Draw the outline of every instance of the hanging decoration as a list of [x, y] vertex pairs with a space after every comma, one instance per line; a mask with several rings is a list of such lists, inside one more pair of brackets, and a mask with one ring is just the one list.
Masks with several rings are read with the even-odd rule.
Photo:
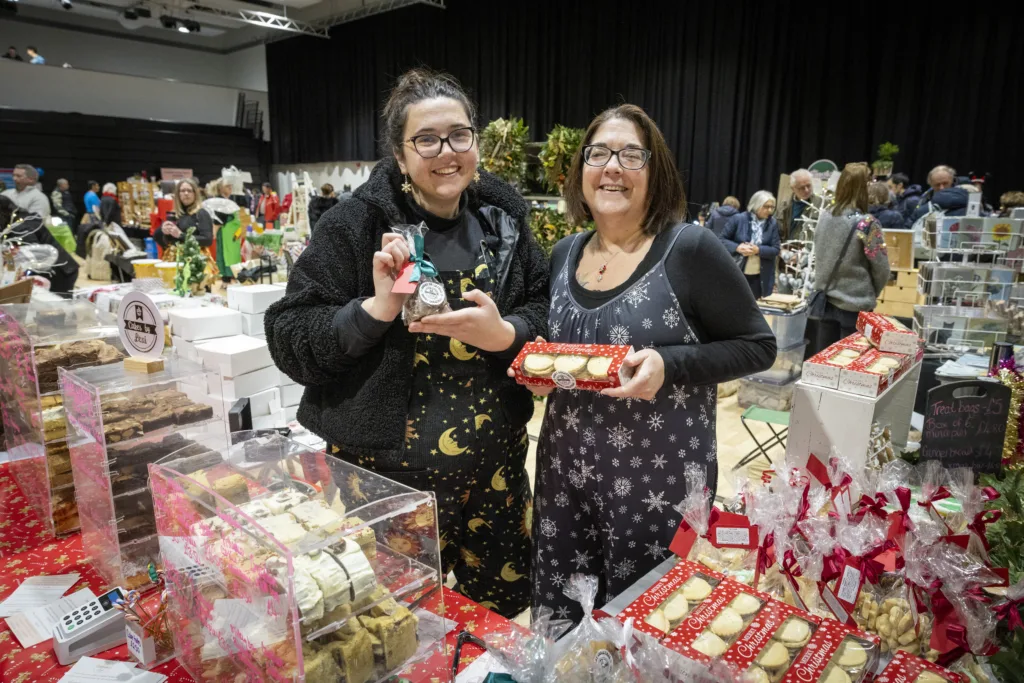
[[562, 195], [566, 177], [574, 157], [582, 142], [585, 133], [585, 129], [568, 127], [558, 124], [549, 134], [547, 140], [542, 147], [539, 156], [542, 171], [540, 180], [544, 183], [549, 191]]
[[1024, 408], [1024, 377], [1017, 368], [1015, 358], [1011, 356], [1005, 360], [1000, 362], [996, 373], [1002, 384], [1011, 390], [1011, 397], [1005, 437], [1002, 456], [1004, 469], [1018, 469], [1024, 462], [1024, 441], [1022, 431], [1024, 427], [1024, 416], [1022, 412]]
[[499, 118], [489, 123], [480, 135], [480, 148], [481, 164], [485, 170], [496, 175], [521, 191], [525, 189], [527, 171], [526, 156], [526, 146], [529, 140], [529, 128], [521, 118]]

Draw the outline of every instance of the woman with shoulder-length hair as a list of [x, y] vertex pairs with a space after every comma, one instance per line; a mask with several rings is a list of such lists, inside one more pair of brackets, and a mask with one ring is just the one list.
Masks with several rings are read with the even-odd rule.
[[823, 212], [814, 234], [815, 289], [826, 293], [827, 301], [823, 317], [819, 321], [814, 353], [843, 338], [854, 333], [858, 311], [873, 311], [878, 297], [889, 280], [890, 268], [881, 224], [869, 211], [868, 185], [872, 177], [870, 167], [864, 163], [851, 163], [846, 165], [837, 183], [834, 205]]
[[737, 214], [728, 221], [721, 235], [722, 242], [741, 269], [755, 298], [771, 295], [774, 289], [775, 271], [775, 261], [779, 254], [781, 247], [779, 228], [774, 216], [776, 201], [772, 192], [761, 190], [754, 193], [749, 200], [746, 211]]
[[633, 376], [621, 387], [600, 392], [548, 390], [548, 407], [539, 443], [534, 523], [533, 608], [550, 607], [561, 617], [581, 618], [580, 606], [562, 593], [567, 575], [580, 572], [600, 576], [601, 593], [596, 602], [602, 605], [662, 561], [681, 517], [671, 508], [685, 495], [685, 469], [702, 468], [713, 493], [717, 482], [715, 425], [717, 383], [769, 368], [775, 360], [776, 341], [732, 260], [712, 231], [685, 222], [685, 192], [672, 155], [655, 123], [638, 106], [621, 104], [600, 114], [590, 124], [566, 179], [565, 190], [570, 220], [574, 225], [593, 218], [596, 230], [563, 238], [552, 251], [550, 341], [569, 343], [631, 345], [635, 350], [624, 359]]
[[[525, 427], [534, 410], [531, 394], [505, 375], [506, 368], [525, 342], [547, 334], [548, 264], [528, 225], [528, 205], [515, 188], [479, 168], [475, 106], [454, 77], [416, 68], [398, 79], [383, 111], [385, 155], [365, 184], [319, 219], [310, 244], [291, 269], [286, 296], [267, 310], [265, 322], [268, 343], [277, 366], [306, 388], [297, 415], [304, 425], [327, 441], [335, 456], [415, 488], [436, 492], [443, 573], [454, 570], [461, 593], [512, 618], [529, 605], [531, 492], [525, 466], [529, 441]], [[396, 275], [410, 259], [410, 249], [394, 226], [422, 223], [428, 227], [423, 248], [444, 283], [452, 312], [428, 316], [406, 327], [399, 318], [407, 295], [391, 293]]]
[[176, 245], [184, 240], [189, 228], [196, 227], [194, 234], [200, 247], [209, 247], [214, 241], [212, 214], [202, 209], [202, 192], [197, 182], [193, 179], [181, 179], [176, 185], [174, 195], [175, 215], [164, 222], [160, 229], [154, 233], [154, 240], [165, 249]]

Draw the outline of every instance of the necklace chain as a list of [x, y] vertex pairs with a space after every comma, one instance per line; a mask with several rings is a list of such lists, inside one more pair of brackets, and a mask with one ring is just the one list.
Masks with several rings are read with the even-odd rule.
[[[623, 248], [610, 256], [609, 258], [605, 259], [603, 264], [598, 269], [596, 279], [599, 282], [603, 280], [603, 276], [612, 260], [628, 249]], [[599, 259], [601, 257], [596, 246], [594, 250]], [[600, 235], [596, 235], [597, 239], [600, 240]], [[641, 241], [646, 237], [642, 235], [641, 237]]]

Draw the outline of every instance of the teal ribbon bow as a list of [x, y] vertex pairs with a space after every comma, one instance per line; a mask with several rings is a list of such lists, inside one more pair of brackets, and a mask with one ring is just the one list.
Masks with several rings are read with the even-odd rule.
[[413, 249], [410, 255], [410, 261], [413, 265], [412, 275], [408, 278], [410, 282], [419, 282], [422, 274], [428, 277], [438, 277], [438, 271], [432, 262], [425, 257], [424, 237], [421, 235], [413, 235]]

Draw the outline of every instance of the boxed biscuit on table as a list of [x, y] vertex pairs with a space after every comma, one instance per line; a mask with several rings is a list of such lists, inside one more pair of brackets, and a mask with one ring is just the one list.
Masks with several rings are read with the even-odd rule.
[[626, 383], [632, 375], [631, 369], [623, 367], [623, 362], [633, 350], [632, 346], [587, 344], [567, 344], [544, 342], [528, 342], [513, 362], [511, 367], [519, 384], [531, 386], [557, 387], [563, 389], [582, 389], [598, 391], [619, 386]]
[[805, 361], [802, 367], [802, 381], [807, 384], [835, 389], [839, 387], [841, 371], [871, 349], [856, 345], [847, 345], [841, 341], [828, 347]]
[[807, 644], [791, 663], [787, 671], [781, 679], [781, 683], [859, 683], [866, 680], [876, 666], [880, 651], [878, 637], [843, 625], [830, 619], [824, 619], [819, 624]]
[[873, 680], [877, 683], [968, 683], [970, 679], [961, 674], [949, 671], [937, 665], [904, 651], [899, 650], [882, 672]]
[[779, 601], [771, 600], [765, 606], [722, 658], [738, 672], [745, 673], [751, 683], [778, 681], [788, 670], [791, 664], [809, 642], [820, 622], [819, 618]]
[[837, 344], [844, 347], [851, 347], [860, 349], [865, 351], [874, 347], [870, 339], [858, 332], [839, 340]]
[[678, 627], [689, 614], [700, 606], [723, 580], [724, 576], [693, 562], [682, 560], [617, 616], [622, 621], [632, 617], [635, 629], [660, 639]]
[[769, 596], [737, 582], [727, 579], [717, 585], [708, 597], [690, 611], [681, 624], [662, 641], [663, 645], [695, 661], [706, 663], [725, 654], [738, 640], [745, 630], [753, 623], [772, 600]]
[[909, 367], [909, 357], [902, 354], [888, 353], [873, 349], [854, 359], [841, 369], [838, 390], [867, 397], [876, 397], [890, 387]]
[[858, 315], [856, 326], [857, 330], [870, 340], [874, 346], [883, 351], [905, 354], [916, 358], [921, 346], [921, 340], [915, 333], [893, 317], [871, 312], [862, 311]]

